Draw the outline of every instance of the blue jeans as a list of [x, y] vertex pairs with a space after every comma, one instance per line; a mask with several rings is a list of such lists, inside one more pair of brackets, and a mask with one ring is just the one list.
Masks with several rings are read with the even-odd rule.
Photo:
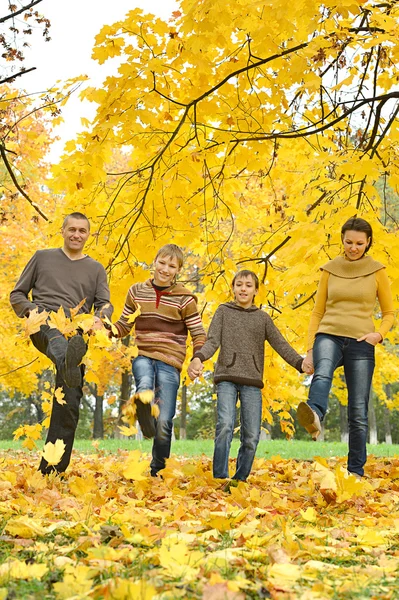
[[213, 476], [220, 479], [229, 478], [228, 466], [229, 454], [235, 423], [237, 399], [240, 398], [240, 417], [241, 421], [240, 434], [240, 446], [237, 458], [236, 472], [232, 479], [245, 481], [250, 474], [260, 435], [262, 408], [262, 400], [261, 391], [258, 387], [237, 384], [230, 382], [224, 381], [217, 384], [217, 419], [213, 460]]
[[314, 373], [309, 393], [308, 404], [319, 416], [322, 422], [327, 410], [328, 398], [332, 383], [333, 373], [337, 367], [343, 365], [348, 393], [348, 414], [349, 436], [348, 471], [358, 474], [362, 476], [367, 458], [366, 448], [368, 428], [368, 404], [375, 362], [375, 347], [365, 341], [357, 342], [354, 338], [350, 338], [320, 333], [316, 335], [313, 351]]
[[165, 468], [165, 459], [170, 457], [171, 440], [173, 425], [173, 419], [175, 414], [177, 393], [180, 385], [180, 374], [178, 369], [159, 360], [152, 359], [144, 356], [138, 356], [133, 361], [132, 365], [136, 388], [136, 392], [141, 392], [149, 390], [154, 391], [155, 397], [155, 401], [159, 408], [160, 413], [156, 421], [156, 432], [152, 448], [151, 475], [155, 476], [159, 471]]

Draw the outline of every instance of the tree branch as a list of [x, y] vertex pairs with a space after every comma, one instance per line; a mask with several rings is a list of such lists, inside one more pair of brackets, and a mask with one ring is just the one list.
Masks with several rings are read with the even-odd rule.
[[6, 155], [6, 149], [4, 145], [0, 142], [0, 154], [6, 168], [14, 184], [17, 189], [26, 200], [31, 204], [32, 208], [37, 211], [42, 218], [47, 221], [49, 220], [47, 216], [43, 213], [38, 205], [34, 202], [31, 199], [22, 188], [18, 182]]
[[0, 377], [3, 377], [10, 374], [15, 372], [19, 370], [29, 366], [33, 363], [39, 358], [37, 357], [31, 361], [30, 362], [23, 365], [5, 373], [0, 374]]
[[20, 14], [28, 10], [43, 1], [41, 0], [34, 0], [27, 5], [18, 10], [0, 18], [0, 23], [2, 23], [9, 19], [11, 19]]
[[0, 84], [6, 83], [10, 81], [12, 81], [16, 78], [30, 72], [37, 69], [35, 68], [37, 67], [33, 67], [25, 70], [23, 70], [13, 75], [8, 77], [1, 80], [0, 79]]

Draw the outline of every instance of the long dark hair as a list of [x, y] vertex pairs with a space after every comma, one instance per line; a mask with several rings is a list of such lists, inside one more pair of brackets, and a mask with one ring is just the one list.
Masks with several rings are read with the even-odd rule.
[[344, 235], [347, 231], [351, 231], [364, 232], [369, 241], [369, 242], [366, 248], [365, 253], [369, 250], [372, 244], [373, 240], [373, 233], [371, 225], [365, 220], [361, 218], [356, 217], [352, 217], [344, 223], [341, 229], [341, 239], [343, 239]]

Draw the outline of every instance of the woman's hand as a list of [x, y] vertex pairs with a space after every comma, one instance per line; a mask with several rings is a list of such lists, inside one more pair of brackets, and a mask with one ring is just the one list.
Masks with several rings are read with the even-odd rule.
[[360, 338], [357, 339], [357, 342], [365, 341], [370, 344], [374, 346], [375, 346], [380, 342], [382, 342], [383, 338], [381, 334], [377, 332], [374, 332], [366, 334]]
[[302, 363], [302, 369], [305, 373], [310, 375], [314, 372], [313, 355], [313, 351], [309, 350], [307, 354]]

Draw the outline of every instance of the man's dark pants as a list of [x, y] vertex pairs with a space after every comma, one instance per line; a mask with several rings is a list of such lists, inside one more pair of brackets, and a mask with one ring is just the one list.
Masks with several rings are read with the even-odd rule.
[[[75, 433], [78, 424], [79, 416], [79, 407], [83, 392], [82, 386], [74, 388], [67, 387], [62, 374], [64, 370], [65, 358], [68, 342], [66, 338], [62, 335], [60, 331], [47, 325], [42, 325], [40, 331], [30, 336], [33, 344], [38, 350], [50, 358], [56, 367], [56, 376], [55, 389], [61, 387], [64, 394], [64, 400], [66, 404], [60, 405], [54, 397], [53, 404], [49, 428], [46, 441], [54, 443], [58, 439], [64, 440], [65, 446], [65, 452], [59, 464], [55, 466], [49, 465], [43, 457], [38, 469], [44, 474], [48, 474], [54, 471], [60, 473], [65, 471], [69, 464], [74, 441]], [[83, 382], [84, 368], [81, 365], [82, 377]]]

